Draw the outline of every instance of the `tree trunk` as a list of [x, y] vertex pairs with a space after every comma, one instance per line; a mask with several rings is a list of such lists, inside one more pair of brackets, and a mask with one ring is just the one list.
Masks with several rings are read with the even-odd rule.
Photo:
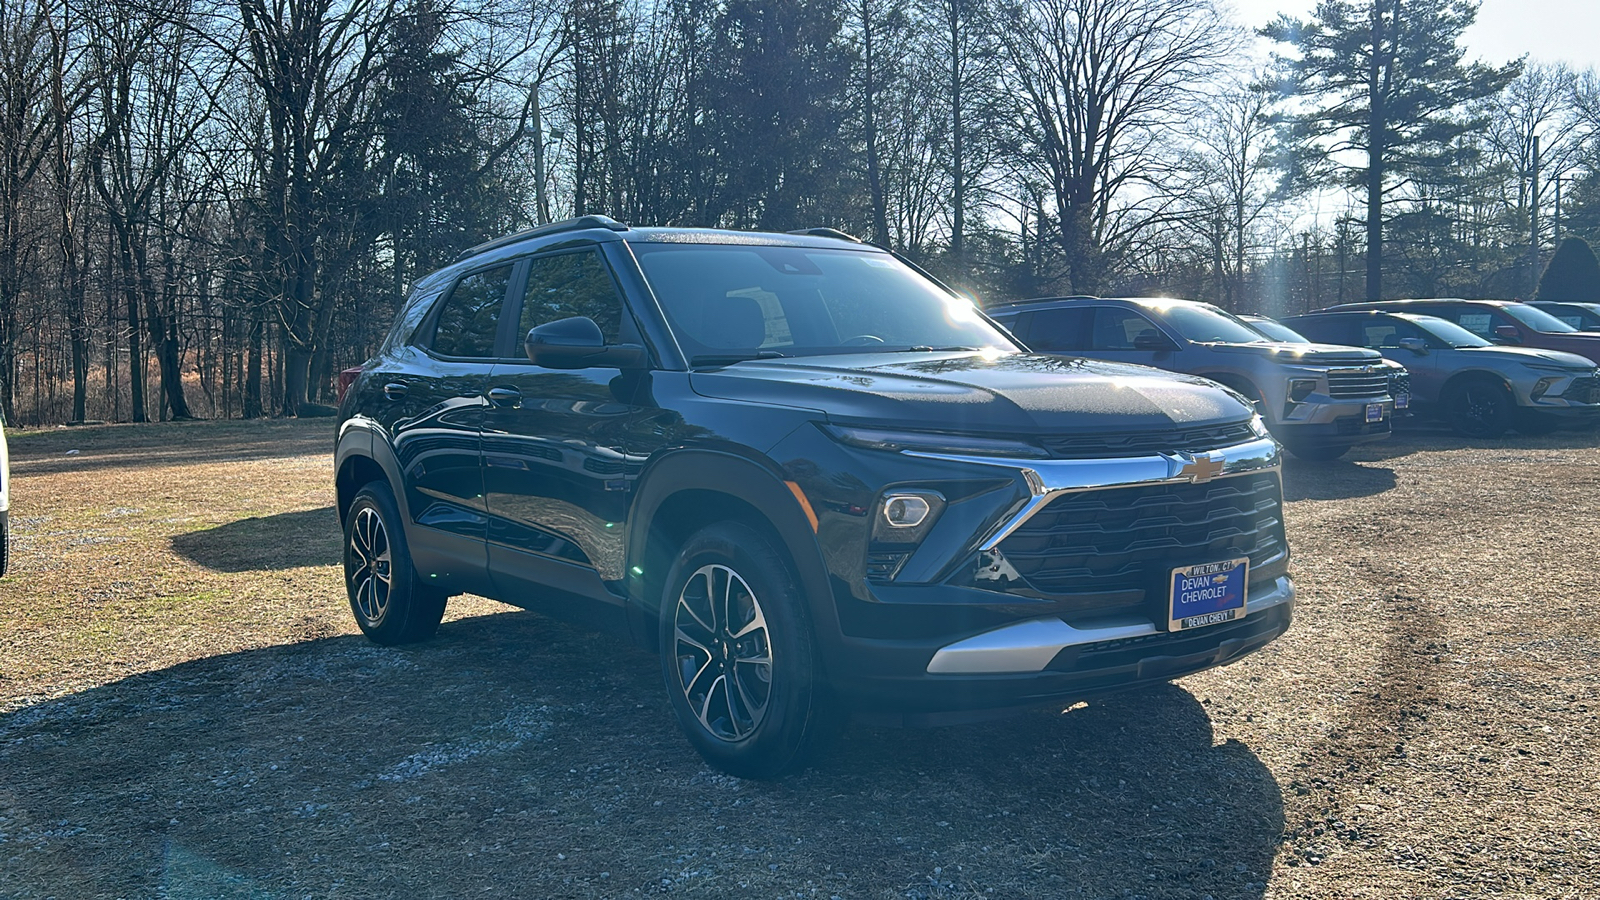
[[243, 395], [241, 405], [242, 417], [246, 419], [261, 418], [264, 414], [262, 399], [262, 379], [264, 324], [262, 310], [258, 304], [251, 307], [247, 345]]

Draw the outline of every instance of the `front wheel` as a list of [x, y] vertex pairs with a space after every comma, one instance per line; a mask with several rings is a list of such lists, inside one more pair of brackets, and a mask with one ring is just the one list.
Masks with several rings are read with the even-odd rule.
[[378, 644], [397, 645], [431, 638], [439, 626], [448, 595], [421, 582], [414, 568], [397, 503], [387, 482], [374, 482], [360, 489], [345, 516], [344, 565], [348, 598], [359, 627], [367, 637]]
[[1464, 436], [1476, 438], [1496, 437], [1503, 433], [1510, 423], [1512, 404], [1511, 398], [1503, 387], [1488, 380], [1474, 380], [1455, 385], [1441, 398], [1445, 418], [1452, 429]]
[[800, 767], [831, 731], [832, 720], [819, 679], [813, 638], [796, 577], [785, 559], [760, 532], [743, 523], [722, 522], [703, 529], [687, 539], [666, 580], [660, 619], [663, 674], [671, 704], [682, 730], [699, 753], [716, 768], [740, 777], [772, 778]]

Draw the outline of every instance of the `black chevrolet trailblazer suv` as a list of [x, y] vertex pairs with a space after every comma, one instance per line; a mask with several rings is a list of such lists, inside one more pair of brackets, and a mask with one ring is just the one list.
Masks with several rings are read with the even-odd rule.
[[793, 235], [631, 227], [587, 216], [488, 242], [415, 285], [388, 338], [345, 395], [338, 424], [336, 480], [349, 602], [364, 633], [383, 645], [425, 639], [437, 629], [448, 595], [467, 592], [616, 628], [659, 653], [670, 701], [689, 740], [712, 765], [742, 776], [769, 777], [798, 766], [844, 713], [910, 724], [963, 721], [1172, 678], [1236, 660], [1285, 632], [1294, 606], [1282, 517], [1279, 449], [1246, 401], [1212, 382], [1137, 366], [1029, 354], [966, 300], [889, 253], [825, 229]]

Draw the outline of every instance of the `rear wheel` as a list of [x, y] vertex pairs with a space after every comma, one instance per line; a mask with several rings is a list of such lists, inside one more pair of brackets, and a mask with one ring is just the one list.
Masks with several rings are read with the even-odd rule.
[[683, 731], [699, 753], [716, 768], [741, 777], [772, 778], [802, 766], [811, 752], [832, 733], [833, 719], [821, 685], [811, 630], [794, 571], [763, 534], [743, 523], [721, 522], [697, 532], [686, 541], [666, 580], [660, 619], [663, 674], [672, 707]]
[[1444, 417], [1452, 429], [1465, 436], [1478, 438], [1497, 437], [1511, 424], [1512, 401], [1504, 387], [1487, 379], [1475, 379], [1453, 385], [1442, 398]]
[[411, 643], [432, 637], [441, 621], [448, 595], [421, 583], [412, 563], [397, 504], [388, 483], [374, 482], [362, 488], [352, 502], [345, 519], [344, 563], [348, 599], [360, 629], [374, 642], [385, 645]]

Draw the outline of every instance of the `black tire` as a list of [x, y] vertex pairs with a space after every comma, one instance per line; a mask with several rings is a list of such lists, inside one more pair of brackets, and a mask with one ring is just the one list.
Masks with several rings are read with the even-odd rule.
[[448, 595], [421, 583], [413, 565], [400, 513], [391, 488], [384, 482], [373, 482], [363, 487], [355, 497], [345, 517], [344, 562], [348, 600], [359, 627], [368, 638], [381, 645], [398, 645], [427, 639], [436, 632], [446, 606]]
[[1511, 423], [1513, 404], [1512, 399], [1504, 387], [1492, 381], [1480, 378], [1453, 384], [1442, 398], [1443, 415], [1450, 427], [1460, 435], [1476, 438], [1490, 438], [1500, 436]]
[[1303, 443], [1291, 441], [1284, 443], [1285, 448], [1302, 460], [1313, 461], [1331, 461], [1342, 457], [1353, 445], [1345, 443]]
[[1553, 433], [1561, 427], [1562, 421], [1559, 417], [1543, 411], [1519, 407], [1515, 411], [1511, 421], [1512, 428], [1521, 434], [1535, 436]]
[[797, 580], [786, 560], [762, 533], [748, 525], [730, 520], [704, 528], [685, 541], [665, 581], [660, 618], [662, 673], [676, 719], [692, 745], [712, 766], [739, 777], [770, 779], [802, 767], [812, 753], [832, 735], [836, 721], [822, 687], [811, 628]]

